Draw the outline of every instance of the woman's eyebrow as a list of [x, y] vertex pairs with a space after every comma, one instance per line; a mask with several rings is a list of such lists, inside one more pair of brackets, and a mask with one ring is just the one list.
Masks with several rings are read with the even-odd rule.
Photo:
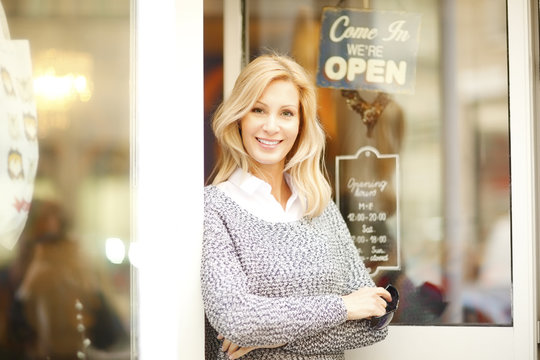
[[[280, 108], [293, 107], [297, 109], [299, 108], [299, 105], [291, 104], [284, 104], [286, 105], [281, 105]], [[257, 100], [254, 105], [260, 105], [268, 107], [269, 106], [265, 103], [259, 100]]]

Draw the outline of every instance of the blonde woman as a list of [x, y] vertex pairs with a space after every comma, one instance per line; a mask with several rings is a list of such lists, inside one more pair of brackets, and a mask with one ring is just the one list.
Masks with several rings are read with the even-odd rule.
[[249, 63], [238, 77], [231, 95], [216, 111], [213, 121], [213, 129], [221, 150], [212, 185], [205, 187], [205, 216], [201, 279], [206, 318], [206, 359], [344, 359], [344, 350], [369, 345], [386, 338], [387, 328], [370, 328], [369, 318], [385, 315], [385, 305], [393, 299], [387, 290], [375, 287], [356, 251], [345, 223], [331, 197], [330, 187], [324, 175], [322, 157], [324, 152], [325, 134], [317, 118], [315, 89], [303, 68], [287, 56], [264, 55]]

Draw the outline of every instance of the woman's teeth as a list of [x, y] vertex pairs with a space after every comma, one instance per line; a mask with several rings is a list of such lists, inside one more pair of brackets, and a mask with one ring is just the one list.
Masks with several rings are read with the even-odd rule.
[[277, 145], [280, 141], [281, 140], [277, 140], [271, 141], [258, 138], [256, 139], [263, 144], [268, 145]]

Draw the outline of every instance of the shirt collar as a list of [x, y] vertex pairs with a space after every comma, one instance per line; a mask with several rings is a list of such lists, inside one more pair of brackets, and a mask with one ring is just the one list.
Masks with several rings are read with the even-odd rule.
[[[241, 168], [237, 168], [229, 178], [228, 180], [232, 183], [248, 194], [252, 195], [257, 192], [268, 194], [271, 194], [271, 187], [268, 183], [261, 179], [255, 176], [248, 172], [243, 171]], [[298, 196], [297, 192], [291, 177], [289, 173], [284, 173], [284, 177], [292, 193], [290, 199], [289, 197], [288, 203], [292, 203]]]
[[254, 194], [257, 190], [265, 193], [271, 193], [271, 186], [264, 181], [256, 177], [248, 172], [243, 171], [241, 168], [237, 168], [229, 178], [228, 180], [235, 185], [245, 192], [250, 195]]
[[287, 210], [296, 201], [298, 197], [298, 194], [292, 178], [289, 173], [284, 173], [284, 177], [291, 191], [291, 195], [286, 205]]

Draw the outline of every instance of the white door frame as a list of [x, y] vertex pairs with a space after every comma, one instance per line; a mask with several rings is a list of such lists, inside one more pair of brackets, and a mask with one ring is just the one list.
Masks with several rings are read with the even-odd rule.
[[138, 269], [133, 294], [134, 329], [132, 338], [136, 343], [134, 347], [139, 359], [147, 360], [160, 359], [204, 359], [204, 321], [199, 278], [200, 255], [203, 221], [204, 146], [203, 133], [204, 106], [203, 99], [203, 1], [183, 0], [162, 0], [158, 1], [132, 0], [134, 26], [132, 30], [133, 42], [132, 60], [133, 76], [132, 80], [133, 126], [132, 138], [133, 232], [138, 249]]
[[536, 360], [538, 356], [538, 328], [536, 263], [537, 243], [536, 202], [538, 198], [536, 168], [536, 141], [534, 105], [535, 74], [533, 61], [536, 47], [533, 42], [536, 38], [533, 32], [536, 23], [533, 19], [539, 15], [533, 11], [533, 1], [521, 0], [507, 0], [508, 20], [509, 87], [511, 158], [512, 212], [513, 291], [514, 345], [514, 359], [527, 359]]

